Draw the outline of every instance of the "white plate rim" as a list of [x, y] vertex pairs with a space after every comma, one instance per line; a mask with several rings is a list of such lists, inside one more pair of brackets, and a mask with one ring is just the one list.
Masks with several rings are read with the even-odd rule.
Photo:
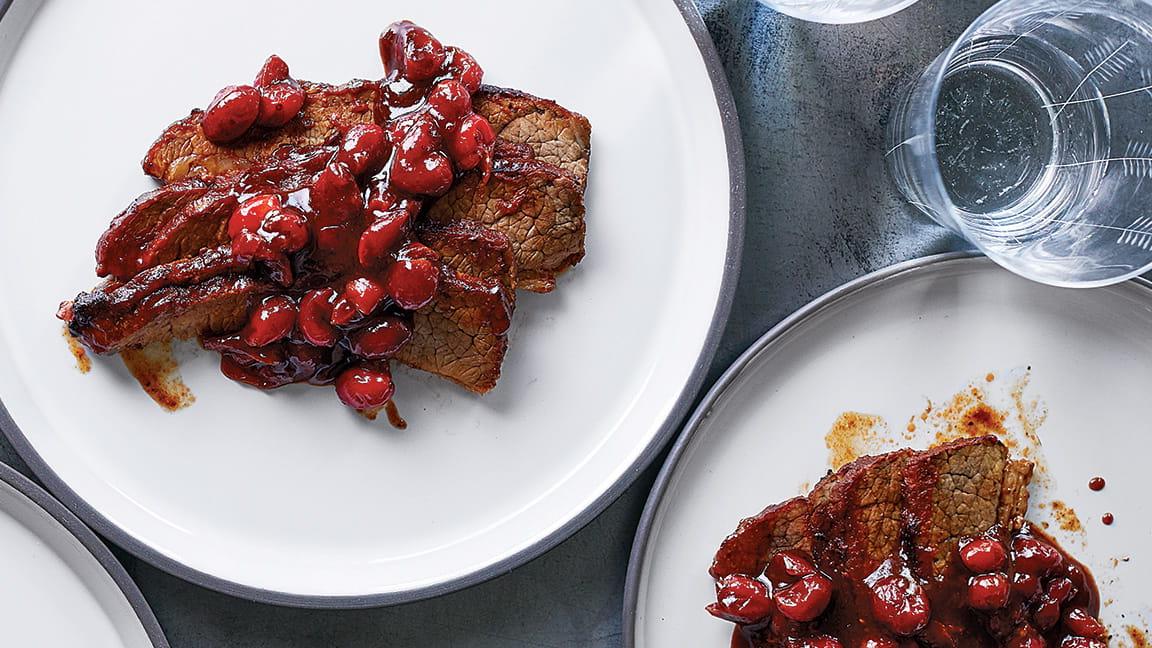
[[[121, 564], [99, 537], [76, 516], [50, 494], [10, 466], [0, 463], [0, 480], [25, 497], [62, 526], [71, 535], [79, 541], [84, 548], [113, 580], [132, 608], [154, 648], [169, 648], [169, 644], [155, 615], [138, 587]], [[0, 5], [0, 16], [5, 7]]]
[[[679, 435], [658, 475], [644, 507], [630, 554], [623, 600], [623, 648], [636, 648], [636, 616], [640, 590], [640, 578], [656, 514], [678, 466], [697, 431], [712, 412], [713, 408], [751, 364], [766, 350], [785, 335], [843, 299], [871, 286], [908, 273], [917, 272], [943, 264], [958, 261], [973, 263], [982, 262], [993, 263], [988, 257], [976, 251], [958, 251], [921, 257], [887, 267], [848, 282], [815, 299], [799, 309], [766, 332], [735, 360], [702, 399]], [[1152, 282], [1142, 277], [1134, 277], [1128, 281], [1152, 290]]]
[[[457, 579], [416, 589], [378, 594], [324, 596], [304, 595], [245, 585], [192, 568], [163, 554], [140, 541], [98, 512], [65, 483], [41, 457], [13, 419], [0, 398], [0, 430], [36, 476], [67, 509], [102, 536], [139, 558], [162, 570], [194, 584], [232, 596], [262, 603], [310, 609], [353, 609], [387, 606], [429, 599], [477, 585], [507, 573], [552, 549], [591, 522], [622, 494], [662, 451], [673, 437], [702, 387], [729, 317], [735, 294], [743, 249], [746, 199], [745, 159], [741, 131], [735, 103], [721, 60], [701, 15], [692, 0], [670, 0], [677, 7], [697, 46], [712, 84], [724, 134], [729, 175], [729, 204], [728, 239], [720, 290], [707, 334], [691, 373], [668, 416], [643, 451], [617, 481], [588, 506], [554, 532], [515, 554]], [[15, 0], [0, 0], [1, 21]]]

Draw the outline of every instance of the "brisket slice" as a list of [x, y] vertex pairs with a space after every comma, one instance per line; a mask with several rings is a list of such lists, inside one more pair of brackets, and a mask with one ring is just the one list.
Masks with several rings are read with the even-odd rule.
[[770, 507], [756, 516], [743, 520], [733, 534], [722, 543], [710, 571], [715, 578], [733, 574], [759, 575], [776, 552], [795, 549], [812, 555], [823, 568], [862, 578], [888, 559], [906, 553], [914, 558], [913, 569], [927, 579], [941, 574], [960, 538], [981, 533], [1000, 523], [1018, 530], [1028, 508], [1028, 484], [1034, 469], [1030, 461], [1009, 461], [1007, 448], [993, 436], [959, 440], [924, 452], [905, 450], [856, 460], [819, 482], [811, 494]]
[[582, 189], [571, 174], [552, 165], [534, 160], [496, 160], [487, 183], [479, 173], [468, 174], [429, 208], [426, 217], [432, 223], [472, 222], [492, 229], [506, 236], [511, 243], [516, 265], [516, 288], [548, 293], [555, 288], [557, 276], [580, 261], [584, 255], [585, 221]]
[[254, 129], [238, 142], [218, 145], [206, 140], [200, 127], [203, 111], [196, 109], [189, 116], [170, 125], [151, 146], [142, 163], [145, 173], [167, 183], [193, 178], [206, 180], [248, 169], [254, 164], [266, 162], [284, 143], [294, 147], [323, 145], [354, 124], [373, 122], [376, 118], [374, 111], [379, 104], [379, 87], [376, 82], [356, 80], [340, 86], [301, 81], [306, 94], [305, 102], [300, 114], [283, 127], [269, 130]]
[[585, 117], [569, 110], [552, 101], [540, 98], [515, 90], [484, 85], [473, 97], [474, 110], [488, 121], [499, 139], [509, 142], [524, 143], [531, 147], [535, 158], [572, 173], [582, 188], [586, 185], [590, 153], [591, 125]]
[[208, 192], [210, 187], [208, 183], [194, 179], [167, 185], [141, 195], [131, 205], [115, 218], [100, 238], [96, 248], [97, 274], [102, 277], [110, 276], [126, 280], [145, 266], [140, 254], [156, 232], [176, 214]]
[[[166, 183], [192, 178], [209, 179], [239, 171], [266, 160], [281, 146], [287, 144], [293, 147], [321, 145], [331, 140], [352, 125], [377, 119], [375, 112], [380, 100], [380, 88], [376, 82], [357, 80], [341, 86], [304, 82], [306, 101], [300, 115], [281, 128], [268, 131], [255, 130], [236, 143], [217, 145], [206, 140], [199, 126], [203, 112], [196, 109], [187, 117], [169, 126], [153, 144], [144, 158], [143, 167], [146, 173]], [[537, 158], [573, 173], [582, 187], [585, 183], [590, 153], [590, 126], [587, 119], [550, 101], [514, 90], [485, 86], [473, 96], [474, 109], [490, 121], [500, 140], [507, 143], [527, 145]]]

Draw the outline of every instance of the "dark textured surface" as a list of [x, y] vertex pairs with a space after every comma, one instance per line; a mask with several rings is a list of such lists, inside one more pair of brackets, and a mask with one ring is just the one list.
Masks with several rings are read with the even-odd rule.
[[[863, 25], [829, 26], [804, 23], [776, 14], [752, 0], [697, 0], [724, 61], [740, 113], [747, 155], [748, 217], [742, 274], [731, 320], [712, 368], [709, 383], [761, 334], [807, 301], [855, 277], [902, 260], [962, 247], [962, 243], [900, 203], [882, 162], [884, 124], [895, 89], [944, 49], [991, 0], [926, 0], [895, 16]], [[471, 589], [430, 601], [386, 609], [354, 611], [313, 611], [278, 608], [230, 598], [185, 583], [123, 554], [118, 554], [151, 603], [174, 648], [211, 647], [492, 647], [607, 648], [621, 645], [620, 614], [625, 567], [634, 529], [655, 472], [654, 467], [593, 523], [553, 551], [510, 574]], [[27, 469], [4, 442], [0, 459], [27, 474]]]

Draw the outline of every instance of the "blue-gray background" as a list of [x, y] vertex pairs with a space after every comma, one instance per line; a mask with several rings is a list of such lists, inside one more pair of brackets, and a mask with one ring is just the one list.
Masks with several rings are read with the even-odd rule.
[[[882, 158], [884, 124], [896, 90], [944, 49], [993, 0], [925, 0], [895, 16], [862, 25], [832, 26], [803, 23], [775, 13], [753, 0], [696, 0], [719, 50], [741, 117], [747, 164], [748, 207], [743, 265], [732, 315], [711, 370], [709, 384], [761, 334], [803, 304], [846, 281], [885, 266], [926, 254], [961, 248], [964, 244], [914, 213], [900, 201], [887, 177]], [[355, 611], [315, 611], [278, 608], [227, 597], [183, 582], [121, 552], [117, 553], [148, 599], [174, 648], [225, 647], [490, 647], [609, 648], [621, 645], [621, 613], [624, 576], [634, 530], [655, 474], [655, 465], [601, 516], [569, 540], [534, 562], [485, 584], [438, 599], [391, 608]], [[30, 474], [8, 445], [0, 440], [0, 459]]]

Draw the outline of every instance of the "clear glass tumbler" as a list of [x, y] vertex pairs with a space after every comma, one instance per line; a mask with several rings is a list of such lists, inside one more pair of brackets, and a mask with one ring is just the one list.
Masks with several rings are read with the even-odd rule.
[[919, 0], [759, 0], [764, 4], [782, 13], [804, 20], [815, 22], [836, 24], [855, 23], [873, 20], [895, 13], [917, 2]]
[[1004, 0], [987, 11], [921, 75], [895, 107], [888, 128], [888, 164], [897, 185], [911, 203], [942, 224], [959, 233], [1000, 264], [1025, 277], [1053, 285], [1076, 287], [1106, 286], [1152, 270], [1152, 0]]

